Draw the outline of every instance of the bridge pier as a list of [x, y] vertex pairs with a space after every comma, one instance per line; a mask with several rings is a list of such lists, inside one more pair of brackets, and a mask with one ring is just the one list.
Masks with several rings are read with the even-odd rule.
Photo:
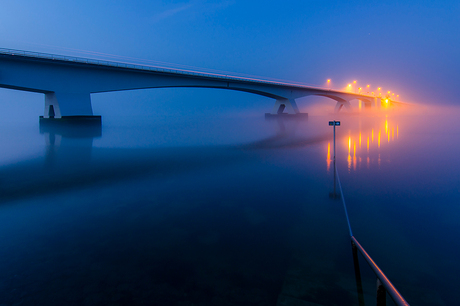
[[40, 117], [40, 124], [47, 122], [54, 122], [51, 124], [58, 124], [58, 122], [63, 122], [70, 123], [68, 122], [82, 123], [101, 124], [101, 116], [93, 116], [90, 93], [80, 93], [58, 92], [45, 93], [45, 104], [44, 115]]
[[381, 107], [381, 98], [377, 97], [375, 99], [375, 105], [377, 109], [380, 109]]
[[308, 117], [308, 113], [300, 113], [300, 112], [295, 101], [295, 99], [277, 99], [271, 113], [267, 113], [265, 114], [265, 118], [277, 118], [283, 116], [281, 117], [306, 118]]
[[289, 114], [299, 114], [300, 112], [294, 99], [277, 99], [271, 113], [272, 115], [281, 114], [286, 110], [288, 115]]
[[341, 111], [340, 110], [344, 107], [348, 110], [350, 111], [352, 110], [351, 105], [349, 101], [341, 102], [338, 101], [336, 105], [334, 110], [336, 113]]
[[64, 116], [93, 116], [90, 93], [80, 93], [58, 92], [51, 92], [45, 94], [45, 105], [44, 118], [60, 118]]

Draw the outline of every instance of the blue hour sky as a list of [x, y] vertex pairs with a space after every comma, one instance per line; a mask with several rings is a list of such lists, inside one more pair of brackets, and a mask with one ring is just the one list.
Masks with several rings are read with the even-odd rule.
[[[282, 1], [194, 0], [186, 1], [44, 0], [2, 0], [0, 14], [0, 47], [90, 57], [102, 57], [110, 59], [114, 55], [171, 64], [295, 81], [322, 86], [328, 78], [332, 79], [334, 88], [341, 88], [355, 79], [359, 85], [370, 85], [399, 93], [402, 99], [411, 102], [457, 104], [458, 100], [456, 89], [460, 81], [460, 1]], [[153, 95], [164, 99], [161, 93], [148, 90], [130, 97], [141, 100]], [[243, 97], [241, 93], [217, 93], [227, 103]], [[0, 99], [5, 100], [27, 96], [0, 89]], [[204, 101], [209, 94], [199, 91], [194, 105], [208, 107]], [[126, 94], [111, 95], [111, 99], [126, 99]], [[272, 106], [270, 101], [264, 108], [268, 111]], [[257, 103], [267, 98], [252, 98]], [[38, 99], [34, 96], [23, 99]], [[189, 97], [192, 91], [185, 91]]]

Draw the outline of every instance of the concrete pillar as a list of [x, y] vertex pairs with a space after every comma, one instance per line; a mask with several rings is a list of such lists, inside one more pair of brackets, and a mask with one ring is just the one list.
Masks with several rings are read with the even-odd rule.
[[58, 101], [54, 92], [50, 92], [52, 93], [46, 93], [45, 96], [45, 101], [44, 118], [61, 118], [61, 114]]
[[296, 114], [300, 113], [294, 99], [277, 99], [273, 108], [271, 114], [275, 115], [278, 114], [283, 113], [284, 109], [288, 114]]
[[55, 92], [45, 93], [45, 107], [44, 114], [43, 118], [49, 118], [54, 116], [54, 118], [61, 118], [64, 116], [93, 116], [93, 113], [91, 103], [90, 93], [75, 93]]
[[343, 108], [344, 107], [349, 111], [353, 110], [352, 109], [350, 104], [349, 101], [344, 101], [346, 102], [337, 102], [337, 103], [334, 110], [336, 112], [340, 112]]
[[381, 98], [377, 97], [375, 99], [375, 104], [377, 109], [380, 109], [381, 107]]

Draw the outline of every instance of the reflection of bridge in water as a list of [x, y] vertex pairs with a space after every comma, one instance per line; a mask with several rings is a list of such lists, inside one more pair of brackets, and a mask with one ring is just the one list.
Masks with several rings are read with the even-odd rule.
[[154, 88], [170, 88], [179, 87], [224, 89], [251, 93], [275, 99], [275, 104], [270, 114], [276, 116], [285, 112], [289, 115], [301, 115], [297, 106], [296, 99], [308, 96], [320, 96], [329, 98], [336, 101], [335, 111], [339, 111], [344, 107], [350, 109], [350, 101], [359, 100], [365, 107], [380, 106], [382, 102], [381, 98], [366, 94], [348, 92], [293, 83], [266, 80], [262, 79], [186, 70], [105, 61], [7, 49], [0, 49], [0, 64], [2, 68], [2, 76], [0, 80], [0, 87], [18, 90], [41, 93], [45, 94], [45, 109], [43, 118], [59, 119], [58, 118], [94, 120], [100, 121], [100, 116], [94, 116], [91, 103], [91, 94], [115, 91]]
[[[55, 193], [59, 191], [112, 182], [122, 181], [145, 176], [162, 178], [172, 175], [216, 167], [223, 164], [230, 164], [253, 158], [251, 151], [257, 150], [304, 147], [327, 141], [328, 135], [309, 137], [296, 134], [308, 121], [286, 120], [280, 117], [277, 121], [268, 121], [264, 124], [274, 125], [275, 135], [256, 141], [234, 145], [194, 147], [165, 147], [132, 149], [108, 148], [93, 148], [93, 138], [99, 138], [102, 134], [101, 126], [97, 124], [83, 126], [71, 123], [54, 125], [42, 124], [40, 130], [46, 145], [46, 150], [44, 158], [37, 158], [1, 167], [0, 180], [9, 182], [0, 187], [2, 202], [25, 197], [31, 197], [41, 194]], [[23, 181], [24, 176], [29, 179]]]

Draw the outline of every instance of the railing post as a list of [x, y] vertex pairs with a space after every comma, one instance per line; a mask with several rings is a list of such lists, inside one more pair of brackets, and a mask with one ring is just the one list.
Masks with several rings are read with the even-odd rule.
[[377, 278], [377, 306], [385, 306], [386, 304], [386, 292], [385, 288], [381, 282], [379, 278]]
[[353, 241], [351, 242], [352, 246], [352, 250], [354, 266], [356, 282], [359, 306], [363, 306], [365, 305], [363, 292], [361, 276], [360, 271], [358, 255], [358, 251], [356, 246], [354, 242]]

